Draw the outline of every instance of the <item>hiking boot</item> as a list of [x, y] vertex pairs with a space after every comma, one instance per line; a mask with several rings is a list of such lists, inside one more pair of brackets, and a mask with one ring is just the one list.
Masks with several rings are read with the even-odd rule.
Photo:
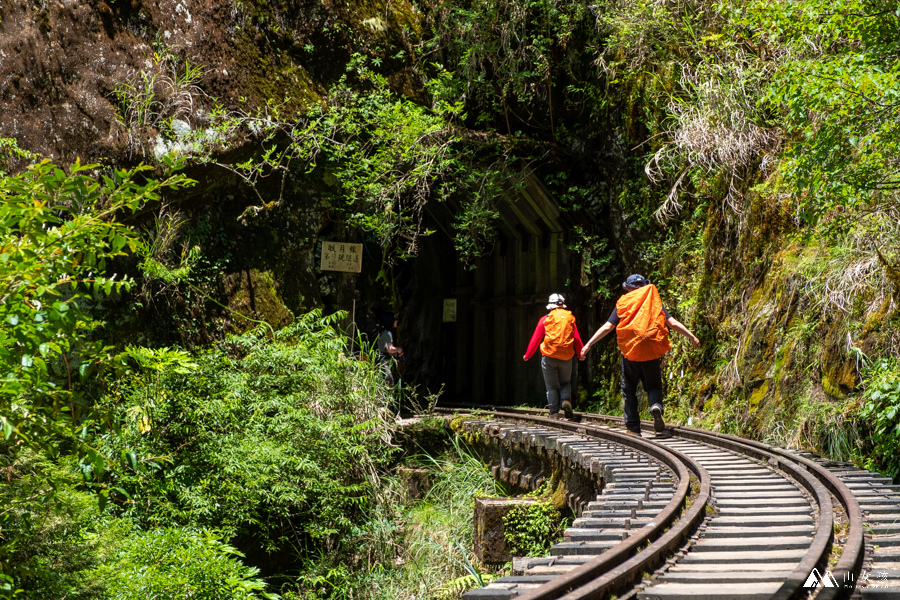
[[640, 437], [642, 437], [641, 433], [629, 430], [626, 430], [626, 434], [633, 436]]
[[562, 403], [562, 408], [566, 419], [571, 420], [573, 419], [573, 414], [571, 401], [565, 399]]
[[554, 419], [563, 419], [563, 414], [557, 411], [558, 412], [553, 412], [549, 414], [549, 418]]
[[657, 435], [663, 434], [666, 430], [665, 423], [663, 419], [663, 411], [662, 406], [655, 404], [650, 409], [651, 414], [653, 418], [654, 424], [654, 430]]

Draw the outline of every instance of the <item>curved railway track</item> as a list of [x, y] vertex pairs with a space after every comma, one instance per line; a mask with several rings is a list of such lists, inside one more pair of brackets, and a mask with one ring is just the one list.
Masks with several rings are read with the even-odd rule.
[[[577, 413], [573, 422], [546, 418], [544, 410], [491, 408], [491, 418], [463, 419], [466, 429], [492, 432], [511, 443], [521, 439], [548, 448], [601, 475], [606, 483], [596, 501], [588, 503], [549, 557], [516, 560], [516, 573], [465, 595], [464, 599], [578, 600], [612, 598], [646, 600], [741, 600], [807, 598], [900, 598], [900, 488], [877, 474], [860, 471], [851, 464], [826, 461], [813, 456], [731, 436], [684, 427], [671, 427], [672, 438], [626, 436], [621, 417]], [[459, 412], [462, 408], [444, 408], [444, 412]]]

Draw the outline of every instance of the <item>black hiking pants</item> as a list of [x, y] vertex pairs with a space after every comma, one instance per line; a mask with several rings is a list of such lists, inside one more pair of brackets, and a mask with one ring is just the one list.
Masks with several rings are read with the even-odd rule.
[[648, 361], [631, 361], [622, 356], [621, 387], [624, 399], [624, 410], [625, 422], [627, 429], [633, 432], [640, 432], [641, 428], [638, 408], [637, 391], [638, 382], [642, 383], [651, 407], [657, 403], [662, 408], [663, 396], [661, 369], [661, 358]]

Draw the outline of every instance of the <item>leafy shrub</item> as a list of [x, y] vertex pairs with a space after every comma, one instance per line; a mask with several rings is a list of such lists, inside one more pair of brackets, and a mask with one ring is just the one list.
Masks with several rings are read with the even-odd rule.
[[504, 526], [504, 534], [509, 552], [514, 556], [543, 556], [560, 537], [564, 529], [563, 521], [559, 512], [553, 506], [551, 501], [539, 501], [531, 503], [523, 503], [512, 507], [503, 520]]
[[[20, 588], [19, 598], [125, 599], [141, 597], [249, 599], [267, 597], [257, 569], [245, 565], [234, 545], [254, 553], [246, 560], [283, 576], [304, 562], [321, 575], [326, 556], [339, 567], [333, 575], [311, 578], [301, 597], [320, 588], [332, 598], [344, 580], [356, 583], [370, 561], [383, 562], [378, 539], [392, 536], [393, 528], [379, 529], [378, 515], [391, 513], [378, 471], [391, 453], [392, 424], [382, 375], [373, 365], [353, 360], [344, 353], [346, 341], [333, 327], [342, 314], [326, 317], [315, 311], [275, 335], [266, 329], [229, 339], [226, 344], [196, 356], [177, 349], [127, 348], [119, 379], [110, 380], [110, 394], [95, 407], [114, 426], [93, 442], [95, 458], [68, 457], [56, 465], [24, 446], [15, 454], [0, 443], [0, 465], [12, 480], [2, 488], [0, 568], [12, 578], [0, 578], [0, 597], [11, 597]], [[105, 516], [89, 493], [61, 490], [53, 507], [16, 503], [16, 499], [40, 489], [43, 476], [72, 485], [79, 466], [85, 486], [111, 494]]]
[[900, 473], [900, 424], [898, 424], [898, 413], [900, 413], [900, 362], [894, 358], [880, 360], [867, 370], [864, 397], [864, 405], [859, 414], [870, 423], [871, 431], [869, 441], [874, 447], [872, 451], [874, 456], [867, 465], [868, 468], [876, 468], [890, 477], [897, 478]]
[[3, 301], [0, 305], [0, 366], [5, 374], [0, 384], [0, 425], [5, 439], [22, 439], [34, 447], [50, 451], [56, 436], [70, 433], [69, 426], [79, 429], [84, 407], [77, 384], [108, 359], [110, 349], [88, 335], [101, 324], [84, 309], [93, 298], [129, 289], [131, 280], [105, 273], [108, 262], [138, 248], [139, 242], [133, 231], [115, 220], [118, 215], [136, 211], [149, 202], [157, 201], [164, 189], [186, 185], [190, 180], [176, 174], [162, 181], [139, 182], [148, 167], [116, 171], [104, 176], [98, 175], [99, 165], [72, 164], [68, 174], [46, 159], [15, 176], [0, 177], [0, 284]]
[[97, 576], [108, 581], [108, 599], [113, 600], [145, 600], [149, 598], [166, 598], [170, 600], [249, 600], [263, 598], [276, 600], [278, 596], [264, 591], [266, 584], [256, 577], [258, 569], [246, 566], [240, 561], [241, 553], [223, 542], [220, 534], [207, 530], [193, 531], [176, 528], [166, 528], [136, 534], [126, 539], [121, 545], [114, 560], [98, 569]]
[[[65, 171], [46, 159], [10, 177], [0, 170], [0, 346], [0, 367], [5, 375], [0, 382], [0, 465], [4, 470], [5, 483], [0, 490], [0, 573], [0, 596], [12, 596], [19, 587], [27, 597], [81, 597], [74, 590], [80, 585], [66, 575], [91, 563], [92, 554], [80, 546], [69, 516], [62, 512], [74, 507], [59, 494], [71, 491], [71, 473], [57, 467], [71, 456], [84, 456], [91, 469], [102, 472], [105, 461], [75, 433], [89, 431], [91, 408], [85, 385], [93, 373], [110, 364], [113, 350], [95, 333], [101, 323], [88, 308], [99, 298], [129, 289], [132, 280], [106, 272], [108, 263], [140, 247], [138, 235], [116, 219], [158, 201], [165, 191], [192, 183], [182, 175], [171, 175], [160, 181], [146, 179], [148, 167], [114, 170], [76, 162]], [[35, 158], [8, 140], [0, 139], [0, 162]], [[164, 158], [167, 167], [177, 167], [169, 157]]]
[[[76, 481], [69, 473], [72, 469], [56, 467], [42, 454], [20, 446], [15, 450], [0, 442], [0, 467], [3, 473], [3, 482], [0, 486], [0, 560], [0, 571], [7, 576], [0, 579], [0, 598], [16, 597], [28, 600], [49, 600], [53, 599], [82, 600], [103, 598], [103, 589], [88, 572], [102, 560], [103, 546], [111, 540], [98, 532], [105, 531], [114, 537], [122, 528], [109, 526], [101, 527], [96, 499], [92, 495], [77, 491], [71, 484]], [[23, 501], [42, 492], [48, 478], [56, 482], [57, 488], [51, 503]]]
[[100, 452], [119, 467], [105, 475], [105, 484], [117, 489], [117, 510], [146, 528], [175, 525], [217, 528], [241, 548], [270, 555], [266, 563], [274, 566], [275, 559], [290, 563], [301, 557], [354, 548], [354, 540], [365, 534], [366, 515], [379, 500], [379, 468], [391, 454], [391, 414], [387, 408], [388, 395], [382, 377], [374, 365], [354, 360], [345, 353], [346, 341], [334, 327], [341, 314], [324, 317], [317, 311], [303, 316], [270, 339], [264, 329], [229, 339], [226, 344], [193, 358], [176, 350], [137, 351], [140, 364], [103, 404], [120, 425], [120, 432], [111, 431], [100, 440]]

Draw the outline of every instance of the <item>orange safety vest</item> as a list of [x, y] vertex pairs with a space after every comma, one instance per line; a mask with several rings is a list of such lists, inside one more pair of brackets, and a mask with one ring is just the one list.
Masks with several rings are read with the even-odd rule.
[[574, 339], [575, 319], [570, 311], [560, 308], [556, 308], [549, 313], [544, 322], [544, 337], [540, 347], [542, 355], [562, 360], [570, 360], [574, 355]]
[[616, 303], [617, 313], [620, 320], [616, 328], [617, 343], [624, 357], [632, 361], [644, 362], [660, 358], [671, 348], [665, 314], [663, 311], [661, 298], [655, 285], [649, 284], [623, 295]]

